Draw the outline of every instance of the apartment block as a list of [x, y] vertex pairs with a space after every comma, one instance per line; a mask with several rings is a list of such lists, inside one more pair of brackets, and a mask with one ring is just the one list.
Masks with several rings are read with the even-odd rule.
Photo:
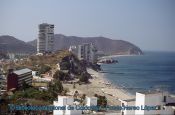
[[97, 50], [96, 49], [92, 43], [85, 43], [82, 45], [78, 45], [78, 58], [81, 60], [85, 60], [89, 62], [93, 62], [92, 63], [96, 61], [96, 54]]
[[40, 53], [52, 53], [54, 50], [54, 25], [52, 24], [42, 23], [44, 24], [40, 24], [39, 27], [39, 33], [37, 41], [37, 51], [38, 55]]
[[32, 85], [32, 70], [31, 70], [27, 68], [19, 70], [16, 71], [13, 71], [13, 69], [10, 69], [8, 74], [7, 77], [7, 90], [9, 90], [13, 88], [17, 89], [21, 87], [23, 83], [24, 82], [28, 84], [28, 85]]

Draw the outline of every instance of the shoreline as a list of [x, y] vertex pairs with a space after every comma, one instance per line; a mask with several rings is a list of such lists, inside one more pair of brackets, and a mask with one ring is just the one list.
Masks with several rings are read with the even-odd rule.
[[101, 86], [102, 88], [100, 89], [100, 87], [96, 90], [102, 90], [101, 91], [107, 98], [108, 99], [110, 100], [108, 101], [114, 102], [113, 104], [111, 103], [113, 105], [117, 105], [115, 104], [116, 102], [119, 106], [120, 104], [119, 98], [120, 99], [124, 100], [128, 99], [132, 99], [136, 97], [135, 96], [130, 94], [130, 93], [125, 90], [124, 90], [118, 86], [111, 83], [110, 80], [107, 79], [103, 73], [97, 72], [89, 68], [87, 68], [88, 73], [92, 75], [93, 79], [90, 79], [91, 84], [89, 85], [96, 86]]
[[107, 78], [105, 78], [104, 74], [96, 71], [92, 69], [88, 68], [87, 67], [87, 72], [92, 75], [92, 79], [89, 79], [89, 82], [91, 83], [85, 84], [80, 84], [82, 85], [77, 84], [76, 83], [74, 88], [73, 84], [63, 84], [64, 89], [65, 88], [68, 88], [69, 90], [68, 94], [71, 95], [73, 95], [75, 91], [78, 91], [80, 95], [81, 94], [86, 94], [86, 96], [90, 96], [91, 97], [95, 95], [96, 94], [107, 97], [108, 105], [113, 105], [111, 106], [119, 105], [120, 107], [121, 103], [119, 100], [119, 99], [123, 100], [132, 99], [136, 97], [133, 95], [131, 95], [127, 92], [121, 89], [115, 85], [111, 83], [110, 82]]
[[131, 97], [135, 95], [133, 95], [127, 91], [123, 89], [121, 88], [123, 87], [118, 86], [120, 85], [114, 84], [108, 79], [106, 77], [104, 73], [102, 73], [95, 71], [92, 69], [89, 68], [87, 69], [88, 73], [93, 75], [93, 74], [97, 75], [95, 76], [99, 78], [96, 80], [101, 80], [102, 82], [101, 83], [105, 85], [106, 86], [108, 86], [105, 88], [113, 89], [118, 91], [127, 95], [127, 97]]
[[127, 54], [129, 55], [115, 55], [103, 56], [98, 59], [109, 58], [122, 57], [137, 56], [141, 56], [139, 55], [131, 55]]

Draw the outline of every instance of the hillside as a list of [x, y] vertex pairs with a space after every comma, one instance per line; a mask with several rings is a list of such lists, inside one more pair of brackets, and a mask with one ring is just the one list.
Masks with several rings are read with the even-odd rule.
[[26, 43], [23, 41], [19, 40], [12, 36], [4, 35], [5, 36], [0, 36], [0, 52], [6, 52], [21, 53], [34, 53], [36, 50], [36, 48], [32, 46], [31, 45]]
[[[84, 43], [92, 43], [96, 46], [98, 50], [102, 51], [106, 54], [124, 54], [142, 54], [142, 51], [138, 47], [133, 44], [126, 41], [120, 40], [113, 40], [108, 38], [102, 37], [81, 37], [71, 36], [67, 36], [60, 34], [55, 34], [55, 50], [66, 49], [68, 49], [70, 45], [78, 45]], [[37, 41], [35, 40], [27, 43], [29, 43], [31, 45], [35, 47], [36, 47]]]
[[[138, 47], [133, 44], [126, 41], [120, 40], [113, 40], [108, 38], [102, 37], [81, 37], [71, 36], [67, 36], [60, 34], [55, 34], [55, 50], [58, 50], [67, 49], [72, 45], [78, 45], [84, 43], [92, 43], [96, 46], [99, 51], [103, 51], [106, 54], [112, 55], [117, 54], [142, 54], [142, 51]], [[30, 42], [26, 42], [16, 39], [15, 37], [9, 36], [5, 35], [7, 36], [0, 36], [0, 52], [6, 52], [25, 53], [34, 53], [36, 52], [36, 48], [37, 40], [34, 40]]]

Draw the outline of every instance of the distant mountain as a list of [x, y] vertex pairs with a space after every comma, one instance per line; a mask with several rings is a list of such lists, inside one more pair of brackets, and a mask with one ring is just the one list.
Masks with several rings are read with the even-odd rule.
[[[138, 47], [133, 44], [126, 41], [120, 40], [113, 40], [108, 38], [102, 37], [81, 37], [71, 36], [67, 36], [60, 34], [55, 34], [55, 50], [67, 49], [72, 45], [78, 45], [84, 43], [93, 43], [99, 51], [103, 51], [106, 54], [112, 55], [119, 54], [142, 54], [142, 51]], [[26, 43], [26, 42], [19, 40], [12, 36], [4, 35], [6, 36], [0, 36], [0, 52], [5, 52], [24, 53], [36, 53], [37, 40], [34, 40]]]
[[[113, 40], [108, 38], [102, 37], [81, 37], [71, 36], [67, 36], [60, 34], [55, 34], [55, 48], [56, 50], [67, 49], [72, 45], [78, 45], [84, 43], [92, 43], [96, 46], [99, 51], [103, 51], [106, 54], [112, 55], [117, 54], [142, 54], [142, 53], [141, 49], [133, 44], [126, 41], [120, 40]], [[35, 40], [33, 41], [27, 43], [33, 46], [36, 47], [37, 43], [37, 40]]]
[[0, 36], [0, 52], [4, 52], [17, 53], [33, 53], [37, 50], [36, 49], [33, 45], [32, 47], [31, 45], [26, 43], [26, 42], [19, 40], [12, 36], [4, 35], [5, 36]]

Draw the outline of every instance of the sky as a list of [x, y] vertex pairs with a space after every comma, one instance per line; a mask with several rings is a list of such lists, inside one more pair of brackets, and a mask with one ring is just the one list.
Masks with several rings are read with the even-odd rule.
[[10, 35], [24, 41], [30, 41], [36, 39], [38, 36], [38, 24], [45, 23], [55, 24], [55, 34], [63, 34], [69, 36], [91, 37], [98, 36], [102, 36], [107, 37], [113, 39], [129, 41], [139, 47], [143, 50], [154, 51], [175, 51], [175, 0], [0, 0], [0, 35]]

